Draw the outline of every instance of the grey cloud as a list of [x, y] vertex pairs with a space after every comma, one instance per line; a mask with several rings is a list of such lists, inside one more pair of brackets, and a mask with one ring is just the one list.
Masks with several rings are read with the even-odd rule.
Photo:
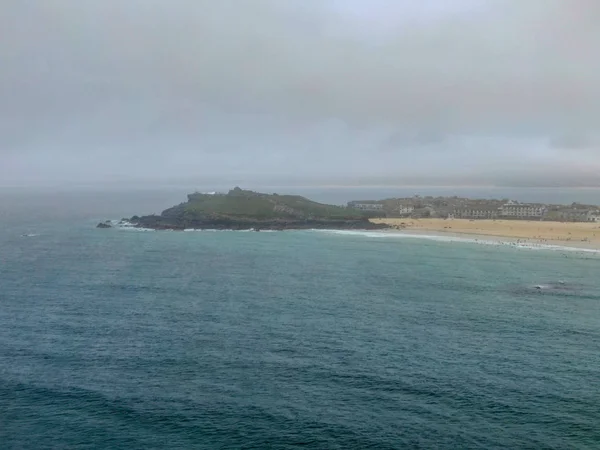
[[116, 94], [166, 96], [174, 100], [190, 99], [238, 109], [326, 117], [333, 116], [372, 122], [383, 121], [417, 124], [441, 116], [447, 126], [461, 130], [506, 127], [524, 120], [545, 125], [576, 122], [591, 125], [590, 113], [598, 111], [600, 94], [596, 77], [600, 67], [595, 51], [600, 43], [598, 2], [587, 0], [531, 0], [527, 2], [490, 2], [490, 11], [486, 14], [417, 27], [405, 23], [384, 42], [375, 47], [361, 40], [327, 36], [327, 30], [340, 21], [330, 12], [325, 12], [316, 1], [308, 2], [310, 7], [299, 8], [300, 2], [250, 0], [143, 2], [50, 0], [46, 1], [9, 3], [30, 5], [14, 7], [12, 26], [4, 26], [5, 43], [18, 42], [18, 48], [11, 51], [22, 81], [49, 83], [79, 98], [82, 87], [103, 96], [102, 87]]
[[558, 136], [550, 140], [550, 146], [557, 149], [576, 150], [600, 149], [600, 139], [598, 136], [594, 136], [578, 134], [566, 134], [564, 135]]
[[431, 145], [444, 143], [447, 138], [447, 136], [436, 130], [416, 130], [400, 131], [392, 133], [384, 142], [384, 147], [389, 150], [431, 146]]
[[[370, 16], [347, 13], [351, 2], [306, 0], [127, 0], [5, 0], [0, 6], [0, 152], [13, 156], [1, 160], [6, 172], [24, 169], [41, 151], [52, 151], [68, 159], [77, 151], [100, 155], [97, 170], [86, 172], [75, 162], [63, 166], [61, 177], [81, 168], [81, 177], [127, 169], [135, 164], [138, 171], [185, 170], [208, 171], [305, 171], [390, 172], [401, 166], [402, 156], [416, 147], [449, 152], [455, 159], [433, 163], [434, 170], [466, 170], [454, 161], [460, 157], [479, 168], [511, 170], [511, 156], [530, 152], [531, 144], [548, 147], [534, 155], [562, 162], [557, 152], [570, 146], [556, 137], [576, 131], [581, 136], [598, 134], [600, 110], [600, 57], [600, 3], [595, 0], [499, 0], [454, 2], [461, 10], [451, 14], [449, 3], [429, 1], [430, 9], [444, 8], [432, 18], [426, 15], [414, 21], [416, 2], [385, 0], [360, 5]], [[368, 160], [381, 143], [387, 148], [400, 147], [378, 162]], [[432, 171], [426, 155], [410, 153], [419, 171]], [[496, 138], [495, 145], [469, 145], [469, 137]], [[513, 150], [497, 144], [514, 138]], [[597, 156], [590, 154], [588, 164], [600, 166]], [[385, 30], [378, 30], [377, 20], [385, 18]]]

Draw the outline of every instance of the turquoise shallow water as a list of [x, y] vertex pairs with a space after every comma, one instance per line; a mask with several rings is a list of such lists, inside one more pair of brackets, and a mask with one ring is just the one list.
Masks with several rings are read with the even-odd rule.
[[[43, 222], [29, 214], [4, 214], [0, 236], [0, 448], [240, 448], [600, 448], [600, 259], [599, 255], [508, 248], [410, 238], [381, 238], [313, 232], [252, 233], [228, 232], [140, 232], [93, 229], [99, 217], [49, 210]], [[531, 286], [561, 279], [569, 289], [539, 292]]]

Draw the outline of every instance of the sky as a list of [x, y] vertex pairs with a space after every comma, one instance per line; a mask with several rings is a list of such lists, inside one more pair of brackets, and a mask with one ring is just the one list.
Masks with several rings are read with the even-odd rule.
[[251, 0], [3, 0], [0, 4], [0, 187], [63, 184], [155, 184], [179, 182], [253, 184], [467, 184], [533, 186], [600, 185], [600, 57], [600, 2], [596, 0]]

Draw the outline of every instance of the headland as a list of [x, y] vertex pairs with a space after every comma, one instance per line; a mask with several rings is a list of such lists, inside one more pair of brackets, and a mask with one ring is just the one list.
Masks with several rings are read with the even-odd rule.
[[[372, 213], [345, 207], [318, 203], [297, 195], [288, 195], [268, 194], [245, 190], [237, 187], [226, 193], [190, 193], [186, 202], [167, 209], [158, 215], [134, 216], [126, 221], [136, 227], [157, 230], [215, 229], [220, 230], [280, 230], [303, 229], [362, 230], [376, 230], [389, 228], [388, 224], [371, 222]], [[110, 228], [108, 222], [98, 224], [98, 228]]]

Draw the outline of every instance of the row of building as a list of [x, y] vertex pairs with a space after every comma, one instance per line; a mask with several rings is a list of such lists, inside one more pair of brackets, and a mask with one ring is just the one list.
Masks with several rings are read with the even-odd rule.
[[471, 207], [457, 208], [453, 210], [452, 216], [458, 218], [491, 219], [500, 217], [518, 219], [539, 219], [544, 217], [548, 211], [548, 206], [541, 204], [526, 204], [514, 202], [510, 202], [499, 207], [492, 206], [490, 207]]
[[526, 220], [551, 220], [585, 222], [600, 222], [600, 208], [574, 204], [569, 206], [557, 205], [549, 205], [534, 203], [522, 203], [511, 201], [504, 202], [496, 200], [477, 200], [459, 199], [455, 197], [428, 203], [419, 198], [415, 199], [372, 201], [352, 202], [348, 203], [348, 207], [366, 211], [400, 217], [428, 217], [478, 219], [501, 219]]
[[600, 210], [592, 208], [583, 208], [559, 206], [552, 207], [541, 204], [526, 204], [511, 202], [500, 207], [482, 208], [460, 208], [453, 211], [452, 217], [458, 218], [481, 219], [494, 219], [498, 218], [513, 219], [529, 219], [570, 221], [579, 222], [600, 222]]

